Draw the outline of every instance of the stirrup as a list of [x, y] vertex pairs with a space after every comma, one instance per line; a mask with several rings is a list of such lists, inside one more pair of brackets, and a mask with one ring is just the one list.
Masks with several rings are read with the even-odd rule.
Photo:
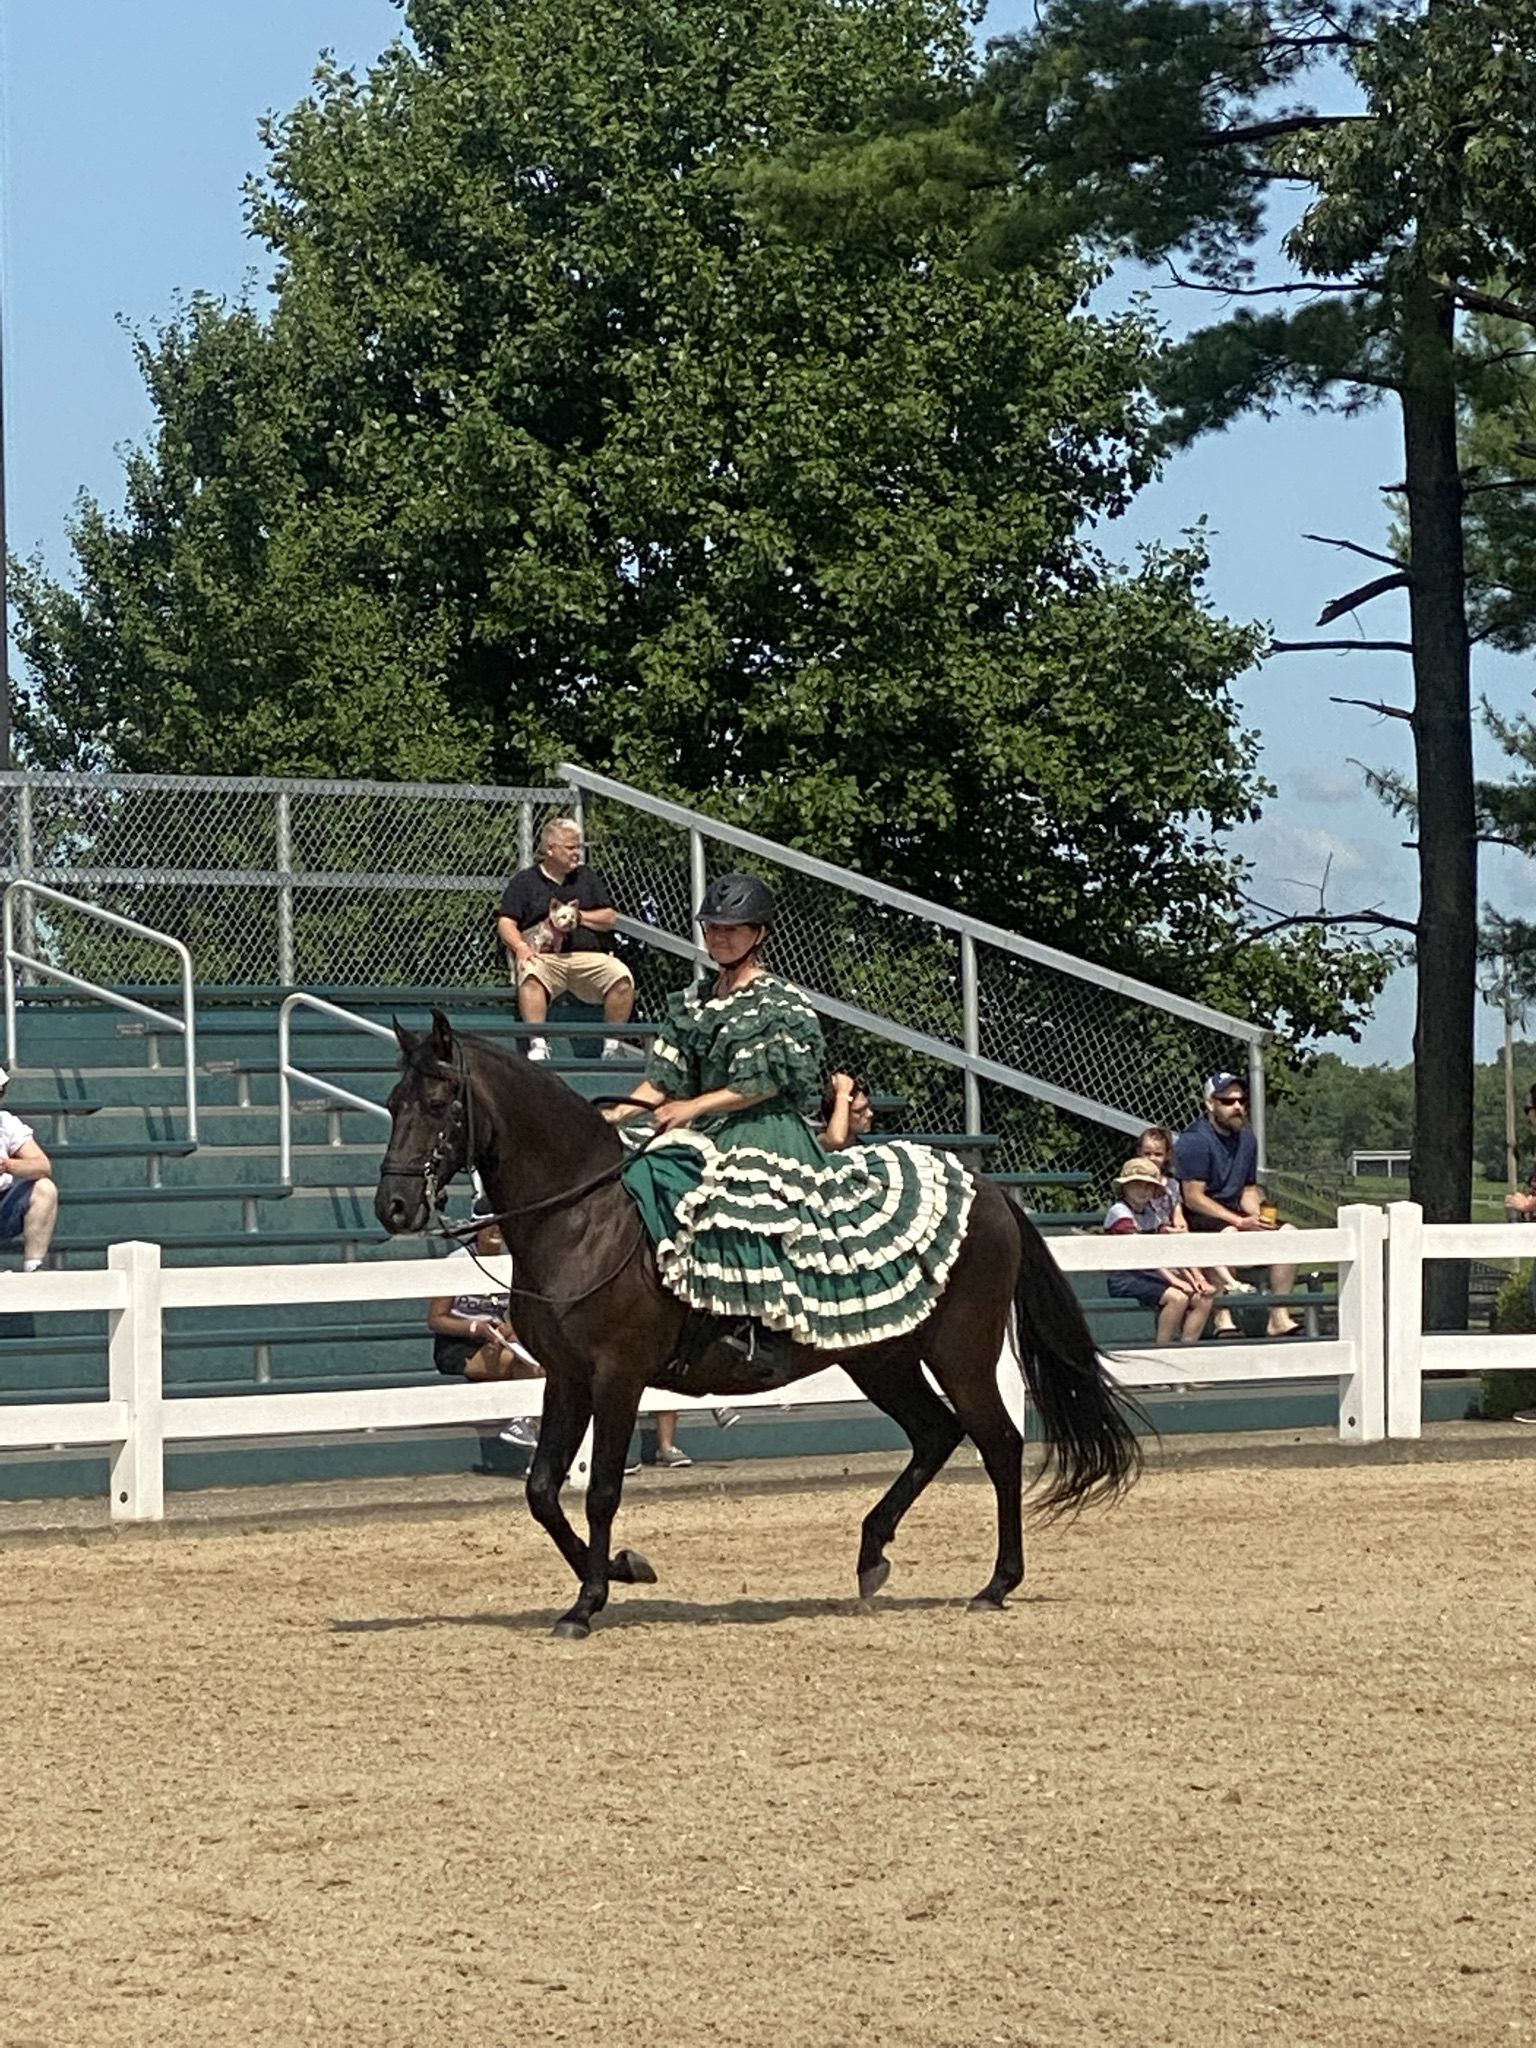
[[792, 1340], [787, 1333], [772, 1330], [753, 1318], [731, 1325], [722, 1338], [722, 1343], [745, 1359], [749, 1366], [760, 1372], [774, 1374], [788, 1367], [793, 1346]]

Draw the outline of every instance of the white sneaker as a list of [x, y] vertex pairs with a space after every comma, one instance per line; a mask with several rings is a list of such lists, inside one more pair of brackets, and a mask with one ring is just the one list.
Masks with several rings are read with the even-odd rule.
[[674, 1445], [666, 1450], [658, 1448], [654, 1460], [655, 1466], [666, 1469], [677, 1469], [690, 1466], [693, 1462], [690, 1456]]
[[537, 1430], [528, 1418], [514, 1418], [506, 1423], [498, 1432], [498, 1440], [513, 1446], [530, 1449], [536, 1448], [538, 1441]]
[[732, 1427], [740, 1420], [740, 1414], [738, 1410], [728, 1406], [714, 1408], [712, 1414], [715, 1425], [722, 1430]]
[[551, 1057], [547, 1040], [541, 1037], [536, 1037], [529, 1041], [526, 1053], [527, 1059], [531, 1062], [547, 1062]]

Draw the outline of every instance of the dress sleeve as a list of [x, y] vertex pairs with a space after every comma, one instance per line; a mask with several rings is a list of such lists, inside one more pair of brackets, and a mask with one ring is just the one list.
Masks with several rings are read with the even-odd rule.
[[738, 1093], [760, 1097], [775, 1096], [804, 1117], [813, 1115], [820, 1101], [825, 1044], [820, 1024], [811, 1009], [794, 992], [774, 990], [731, 1022], [725, 1086]]
[[666, 1014], [652, 1038], [644, 1078], [647, 1083], [662, 1090], [673, 1100], [692, 1094], [689, 1058], [685, 1041], [683, 1019], [678, 998], [669, 998]]

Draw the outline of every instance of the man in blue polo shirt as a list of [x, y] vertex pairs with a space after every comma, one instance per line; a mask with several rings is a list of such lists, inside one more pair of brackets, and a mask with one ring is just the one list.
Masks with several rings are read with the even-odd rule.
[[[1273, 1231], [1277, 1222], [1262, 1215], [1262, 1196], [1257, 1184], [1257, 1141], [1248, 1123], [1248, 1093], [1245, 1081], [1230, 1072], [1213, 1074], [1204, 1085], [1205, 1114], [1179, 1136], [1175, 1148], [1175, 1170], [1180, 1180], [1183, 1204], [1190, 1232]], [[1266, 1334], [1277, 1337], [1297, 1334], [1302, 1327], [1286, 1308], [1270, 1309]], [[1285, 1295], [1295, 1290], [1296, 1266], [1276, 1264], [1269, 1269], [1268, 1291]]]

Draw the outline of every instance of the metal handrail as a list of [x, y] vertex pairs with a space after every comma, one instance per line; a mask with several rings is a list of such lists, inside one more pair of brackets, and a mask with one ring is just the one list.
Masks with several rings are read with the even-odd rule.
[[295, 1009], [302, 1007], [314, 1010], [369, 1034], [395, 1044], [393, 1030], [308, 992], [296, 991], [285, 998], [278, 1013], [279, 1181], [286, 1187], [292, 1187], [292, 1083], [297, 1081], [346, 1106], [389, 1121], [388, 1109], [321, 1077], [293, 1066], [291, 1059], [291, 1017]]
[[[963, 1044], [958, 1046], [847, 1004], [823, 991], [803, 991], [819, 1012], [949, 1064], [964, 1076], [966, 1129], [974, 1134], [982, 1129], [980, 1082], [987, 1079], [1057, 1108], [1135, 1136], [1145, 1125], [1145, 1117], [1126, 1112], [982, 1055], [976, 945], [980, 943], [1231, 1038], [1246, 1046], [1253, 1128], [1262, 1162], [1266, 1143], [1265, 1079], [1262, 1054], [1275, 1035], [1267, 1027], [1237, 1018], [923, 898], [574, 765], [562, 764], [558, 771], [578, 793], [607, 798], [688, 833], [693, 901], [702, 897], [706, 872], [704, 841], [713, 840], [937, 926], [959, 938]], [[659, 927], [620, 916], [618, 929], [650, 946], [699, 962], [706, 958], [698, 948]]]
[[710, 817], [640, 791], [577, 766], [562, 764], [558, 771], [575, 789], [606, 797], [685, 830], [694, 831], [788, 869], [847, 890], [882, 905], [914, 915], [1014, 955], [1260, 1047], [1273, 1040], [1272, 1030], [1114, 971], [1105, 969], [1020, 935]]
[[[9, 881], [0, 900], [0, 921], [3, 925], [3, 965], [7, 1067], [19, 1066], [17, 1025], [16, 966], [179, 1033], [185, 1041], [184, 1061], [188, 1142], [198, 1144], [198, 1120], [196, 1090], [196, 1020], [192, 956], [183, 941], [115, 912], [109, 911], [26, 877]], [[80, 978], [15, 947], [15, 899], [21, 895], [42, 899], [171, 950], [179, 961], [184, 1015], [179, 1019], [125, 995], [107, 985]]]

